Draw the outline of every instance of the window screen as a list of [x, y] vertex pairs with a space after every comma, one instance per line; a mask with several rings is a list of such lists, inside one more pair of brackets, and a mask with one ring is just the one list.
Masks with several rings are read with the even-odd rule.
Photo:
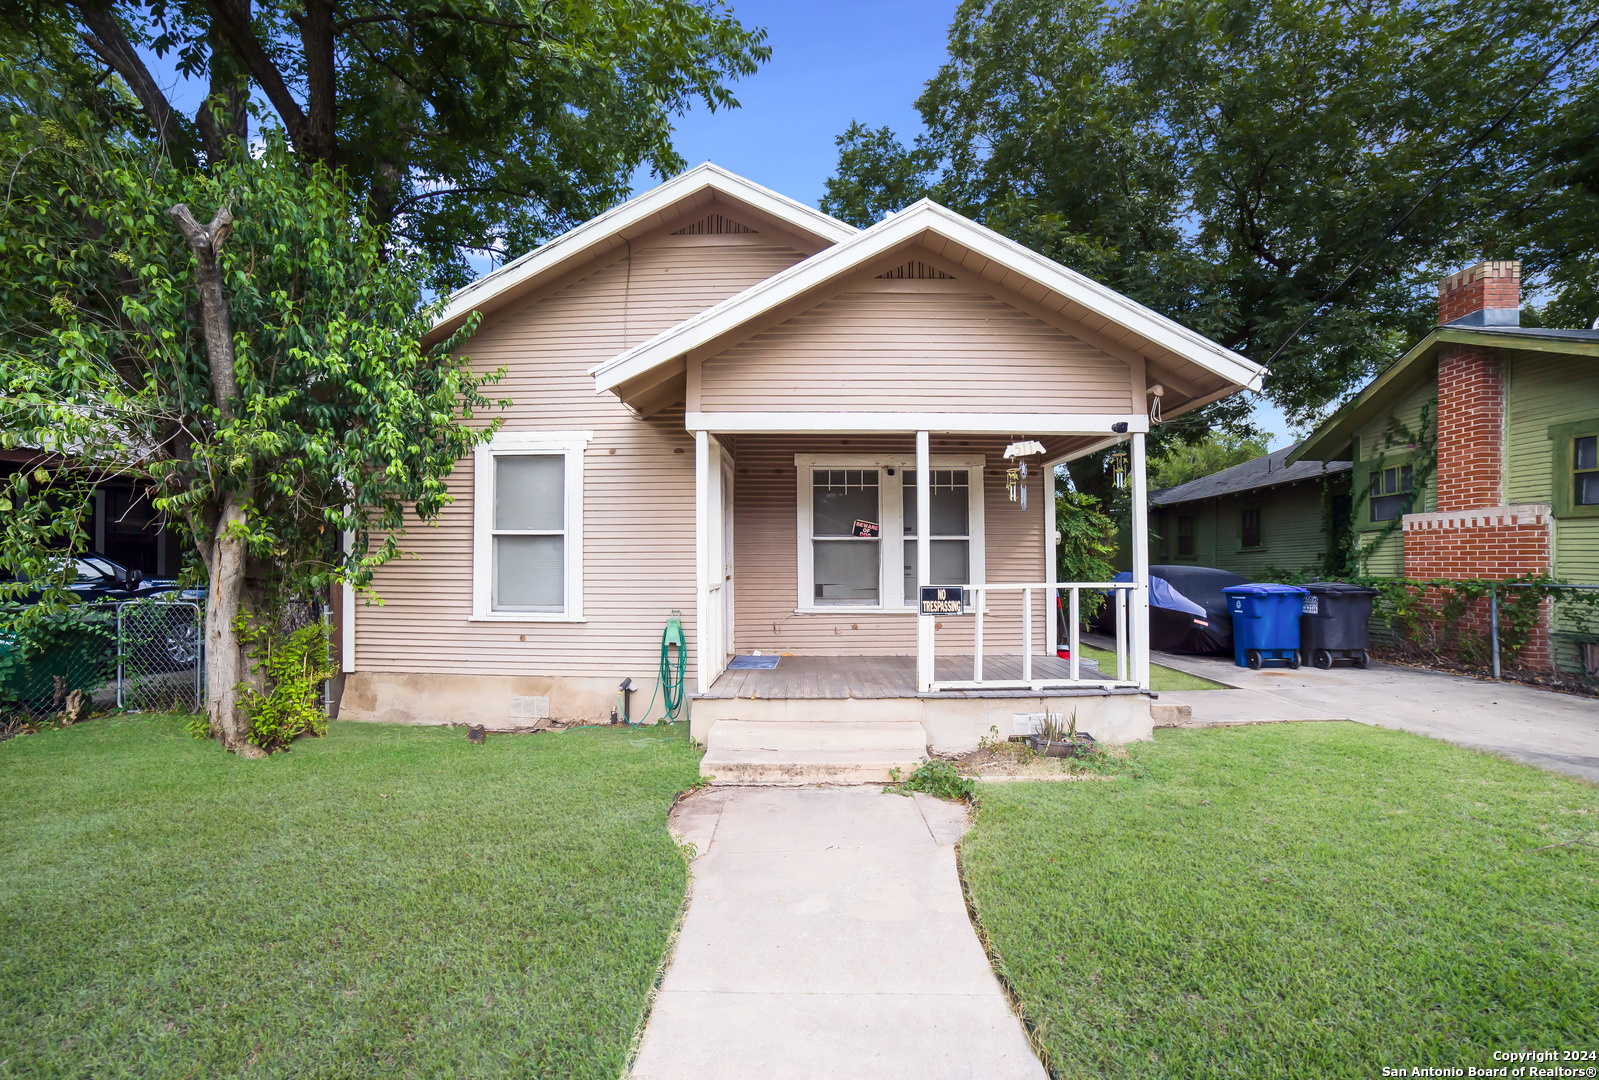
[[[970, 584], [970, 473], [966, 469], [950, 470], [932, 469], [930, 473], [930, 583], [940, 585]], [[902, 470], [903, 544], [903, 595], [908, 605], [917, 603], [918, 560], [917, 532], [917, 473], [913, 470]]]
[[817, 469], [812, 472], [813, 599], [817, 605], [873, 606], [880, 604], [881, 550], [881, 526], [879, 472], [875, 469]]
[[494, 484], [492, 609], [498, 611], [561, 612], [565, 605], [565, 457], [561, 454], [504, 454], [495, 457]]

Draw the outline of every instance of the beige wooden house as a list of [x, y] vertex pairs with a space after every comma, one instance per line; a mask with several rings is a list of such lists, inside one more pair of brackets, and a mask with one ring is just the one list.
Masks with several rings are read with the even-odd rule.
[[[514, 400], [496, 437], [450, 478], [454, 501], [437, 523], [405, 534], [411, 557], [384, 567], [374, 585], [382, 604], [349, 602], [342, 626], [343, 716], [383, 720], [525, 726], [541, 715], [603, 721], [621, 706], [619, 683], [633, 679], [635, 713], [655, 689], [663, 627], [675, 613], [686, 630], [690, 729], [709, 748], [706, 769], [724, 779], [877, 778], [933, 749], [971, 747], [993, 727], [1006, 736], [1055, 713], [1112, 742], [1146, 737], [1150, 729], [1146, 590], [1131, 585], [1113, 594], [1123, 626], [1115, 662], [1058, 658], [1061, 619], [1087, 585], [1055, 581], [1053, 464], [1127, 442], [1138, 567], [1147, 566], [1143, 446], [1153, 407], [1167, 418], [1258, 384], [1262, 369], [1129, 299], [927, 200], [863, 232], [707, 163], [659, 186], [478, 280], [452, 297], [437, 332], [483, 313], [466, 349], [480, 368], [507, 370], [495, 393]], [[961, 587], [959, 611], [919, 615], [920, 588]], [[729, 669], [732, 657], [779, 656], [770, 670]], [[1029, 442], [1043, 449], [1007, 460], [1006, 448]], [[1030, 473], [1022, 486], [1010, 472], [1024, 460]]]

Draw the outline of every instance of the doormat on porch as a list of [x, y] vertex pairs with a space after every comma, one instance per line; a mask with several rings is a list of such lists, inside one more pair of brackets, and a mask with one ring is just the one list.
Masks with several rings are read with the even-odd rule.
[[780, 657], [776, 655], [740, 655], [733, 658], [728, 665], [728, 669], [754, 669], [765, 670], [774, 669], [778, 664]]

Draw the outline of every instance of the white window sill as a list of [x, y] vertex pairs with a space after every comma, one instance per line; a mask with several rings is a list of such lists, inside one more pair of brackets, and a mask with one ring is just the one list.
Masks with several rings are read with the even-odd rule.
[[559, 613], [489, 613], [487, 614], [470, 616], [467, 622], [502, 623], [586, 623], [586, 618]]

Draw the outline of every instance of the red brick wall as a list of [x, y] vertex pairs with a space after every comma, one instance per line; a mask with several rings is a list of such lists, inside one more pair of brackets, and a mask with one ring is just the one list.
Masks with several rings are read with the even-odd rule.
[[[1458, 512], [1408, 515], [1403, 526], [1404, 576], [1413, 579], [1508, 579], [1532, 573], [1548, 572], [1551, 564], [1552, 519], [1544, 506], [1497, 507], [1479, 514]], [[1521, 666], [1539, 670], [1554, 670], [1553, 654], [1549, 631], [1549, 614], [1546, 610], [1519, 657]], [[1482, 599], [1469, 608], [1464, 619], [1467, 630], [1486, 635], [1489, 628], [1488, 602]]]
[[1436, 481], [1437, 508], [1440, 512], [1498, 506], [1503, 500], [1504, 378], [1502, 363], [1492, 350], [1447, 346], [1440, 354], [1438, 370], [1438, 403], [1435, 423], [1437, 456]]

